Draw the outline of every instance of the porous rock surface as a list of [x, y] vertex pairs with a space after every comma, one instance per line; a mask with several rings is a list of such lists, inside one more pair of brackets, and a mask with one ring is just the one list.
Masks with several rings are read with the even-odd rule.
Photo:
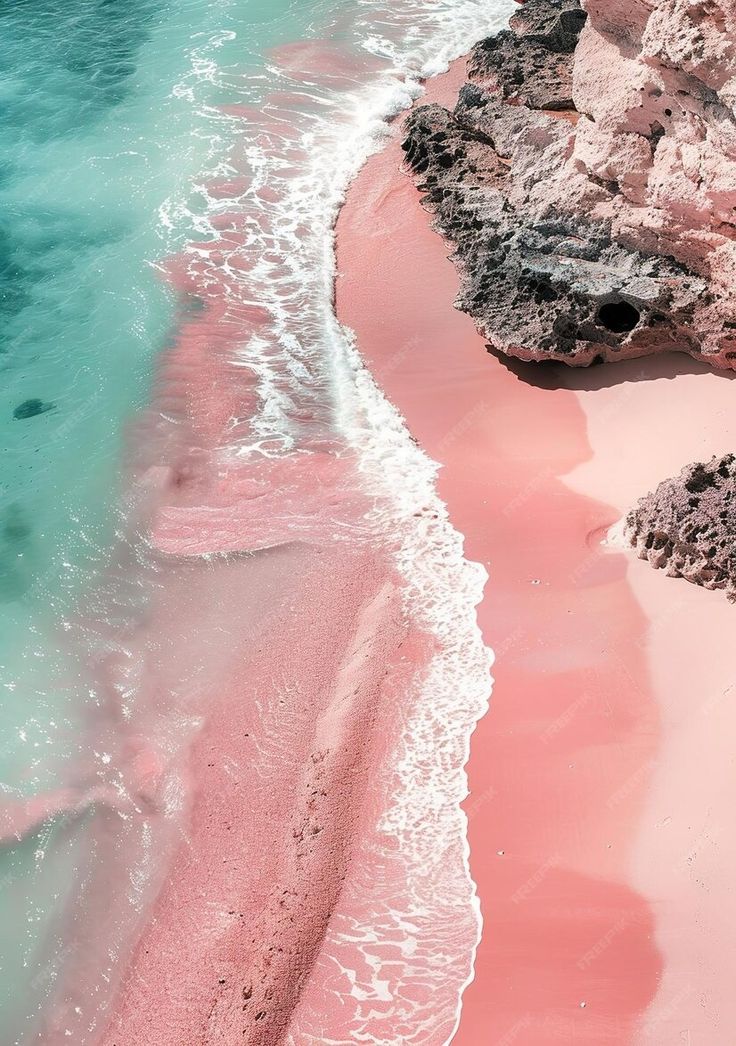
[[736, 367], [736, 2], [730, 0], [582, 0], [530, 0], [511, 18], [511, 29], [478, 44], [469, 58], [468, 78], [453, 112], [436, 105], [418, 107], [406, 121], [405, 154], [440, 231], [453, 245], [462, 280], [458, 306], [472, 315], [494, 349], [527, 360], [553, 359], [577, 366], [671, 350], [683, 351], [719, 367]]
[[675, 478], [666, 480], [652, 493], [644, 497], [626, 518], [624, 534], [640, 556], [656, 568], [664, 569], [669, 576], [681, 577], [710, 589], [724, 589], [730, 602], [736, 602], [736, 459], [732, 453], [708, 462], [689, 465]]

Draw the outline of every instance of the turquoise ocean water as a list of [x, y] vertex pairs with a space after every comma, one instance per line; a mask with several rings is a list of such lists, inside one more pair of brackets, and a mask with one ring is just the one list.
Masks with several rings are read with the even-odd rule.
[[[409, 0], [383, 5], [377, 0], [0, 0], [0, 368], [0, 829], [0, 1046], [39, 1041], [37, 1021], [77, 945], [64, 915], [79, 888], [79, 867], [89, 867], [89, 812], [32, 818], [24, 828], [17, 814], [31, 798], [88, 788], [108, 754], [89, 745], [89, 725], [102, 701], [90, 679], [81, 620], [133, 612], [140, 593], [110, 590], [107, 566], [127, 540], [123, 505], [129, 428], [148, 400], [157, 357], [175, 338], [178, 302], [161, 274], [161, 262], [197, 239], [211, 238], [209, 180], [234, 176], [231, 151], [249, 158], [248, 125], [223, 116], [223, 105], [259, 106], [269, 92], [283, 87], [267, 56], [280, 43], [327, 38], [385, 62], [418, 74], [437, 51], [453, 57], [483, 32], [494, 5], [481, 0]], [[301, 172], [305, 195], [330, 227], [329, 156]], [[321, 244], [307, 250], [274, 236], [271, 249], [283, 241], [283, 267], [307, 281], [324, 261]], [[323, 117], [335, 102], [328, 84], [304, 87], [305, 111]], [[314, 284], [314, 294], [329, 294], [329, 274]], [[369, 112], [366, 127], [383, 114]], [[288, 381], [300, 380], [294, 366]]]
[[[264, 47], [308, 30], [318, 4], [272, 0], [5, 0], [0, 5], [0, 322], [0, 737], [0, 797], [9, 803], [70, 783], [77, 769], [79, 725], [97, 698], [87, 690], [83, 670], [63, 642], [65, 622], [94, 583], [118, 527], [122, 450], [126, 423], [146, 400], [153, 361], [170, 336], [175, 302], [152, 264], [197, 235], [196, 216], [206, 207], [196, 188], [226, 154], [229, 130], [211, 114], [218, 101], [233, 99], [229, 75], [239, 74], [239, 98], [245, 94], [242, 77], [262, 65]], [[81, 830], [61, 837], [52, 820], [16, 845], [7, 842], [0, 853], [0, 1023], [2, 1046], [20, 1036], [50, 989], [64, 953], [48, 958], [44, 944], [50, 920], [63, 903], [72, 875]]]

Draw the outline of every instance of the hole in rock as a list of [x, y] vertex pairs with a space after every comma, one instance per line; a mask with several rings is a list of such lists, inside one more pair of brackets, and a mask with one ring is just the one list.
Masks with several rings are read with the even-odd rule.
[[640, 317], [639, 311], [625, 300], [605, 303], [598, 312], [598, 322], [607, 329], [615, 333], [622, 333], [630, 331], [636, 326]]

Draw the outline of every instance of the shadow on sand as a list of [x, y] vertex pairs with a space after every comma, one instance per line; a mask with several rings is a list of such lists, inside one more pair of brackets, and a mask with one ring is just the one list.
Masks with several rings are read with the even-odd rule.
[[730, 380], [736, 378], [736, 371], [717, 370], [682, 352], [670, 352], [612, 363], [594, 364], [588, 367], [570, 367], [556, 361], [526, 362], [508, 356], [488, 346], [488, 352], [524, 383], [540, 388], [594, 391], [626, 383], [662, 379], [671, 379], [684, 374], [711, 374]]

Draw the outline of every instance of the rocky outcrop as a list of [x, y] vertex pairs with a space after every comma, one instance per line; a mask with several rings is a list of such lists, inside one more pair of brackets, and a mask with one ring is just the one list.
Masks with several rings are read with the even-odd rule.
[[736, 365], [736, 7], [713, 0], [583, 0], [531, 0], [511, 18], [511, 29], [477, 45], [469, 58], [468, 80], [452, 113], [436, 105], [418, 107], [406, 121], [405, 155], [442, 234], [452, 242], [463, 280], [458, 305], [473, 316], [494, 349], [527, 360], [555, 359], [577, 366], [671, 350], [684, 351], [722, 368]]
[[566, 110], [573, 109], [571, 59], [586, 17], [577, 0], [561, 0], [557, 4], [533, 2], [512, 18], [513, 32], [502, 32], [479, 43], [470, 57], [468, 73], [472, 81], [495, 87], [506, 99], [513, 98], [516, 105], [522, 103], [534, 109]]
[[676, 478], [666, 480], [652, 493], [641, 499], [636, 508], [627, 515], [624, 535], [640, 556], [656, 568], [664, 569], [669, 576], [681, 577], [710, 589], [724, 589], [730, 602], [736, 602], [736, 456], [729, 454], [721, 458], [714, 458], [706, 464], [699, 463], [688, 466]]

